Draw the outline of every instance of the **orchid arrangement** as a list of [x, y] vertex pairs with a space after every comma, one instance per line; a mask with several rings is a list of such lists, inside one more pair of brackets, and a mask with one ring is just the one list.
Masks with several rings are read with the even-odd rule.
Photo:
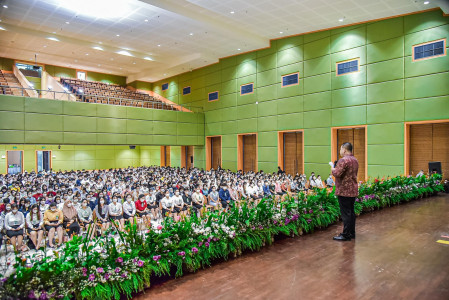
[[[94, 239], [75, 237], [61, 250], [52, 256], [37, 255], [30, 257], [23, 257], [17, 254], [14, 273], [0, 280], [0, 298], [62, 299], [120, 299], [123, 295], [129, 299], [134, 293], [142, 290], [150, 285], [150, 276], [174, 275], [182, 276], [184, 272], [192, 272], [210, 265], [217, 259], [226, 259], [240, 255], [245, 251], [256, 251], [274, 241], [274, 237], [281, 234], [291, 236], [311, 232], [317, 228], [324, 228], [338, 221], [340, 216], [338, 202], [333, 190], [318, 189], [308, 194], [301, 193], [293, 197], [287, 197], [281, 201], [271, 198], [262, 199], [258, 204], [242, 201], [241, 205], [232, 207], [227, 211], [211, 211], [200, 217], [193, 213], [177, 222], [170, 218], [165, 218], [163, 224], [153, 230], [139, 231], [136, 226], [128, 226], [127, 232], [118, 232], [118, 236], [108, 232], [102, 236]], [[357, 214], [432, 195], [443, 190], [439, 174], [428, 177], [424, 176], [418, 178], [401, 176], [370, 180], [361, 184], [355, 207]]]

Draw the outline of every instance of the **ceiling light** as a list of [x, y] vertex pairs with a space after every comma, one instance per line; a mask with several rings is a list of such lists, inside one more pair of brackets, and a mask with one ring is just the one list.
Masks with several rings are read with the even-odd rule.
[[145, 19], [145, 22], [148, 22], [148, 19]]
[[6, 28], [0, 27], [0, 30], [4, 30], [3, 31], [7, 29], [4, 29]]
[[242, 49], [239, 48], [236, 50], [240, 51]]
[[88, 56], [90, 54], [87, 53], [84, 55]]
[[133, 64], [136, 64], [136, 62], [133, 62]]
[[150, 57], [144, 57], [145, 61], [146, 60], [152, 61], [153, 59]]
[[77, 1], [69, 0], [60, 0], [55, 2], [62, 7], [68, 10], [75, 12], [76, 14], [88, 16], [93, 18], [114, 19], [125, 17], [131, 13], [133, 8], [129, 5], [131, 1], [115, 0], [75, 0]]
[[48, 40], [57, 41], [58, 41], [60, 40], [54, 37], [47, 37]]
[[425, 5], [429, 4], [429, 1], [425, 1], [424, 4]]
[[192, 36], [195, 34], [191, 33], [188, 35]]
[[168, 74], [164, 73], [164, 77], [165, 76]]
[[232, 11], [229, 13], [233, 14], [236, 12]]
[[42, 46], [45, 48], [48, 46], [46, 45]]
[[156, 46], [161, 47], [161, 45], [159, 44]]
[[8, 8], [8, 6], [7, 5], [3, 5], [3, 8]]
[[341, 18], [337, 21], [342, 22], [344, 21], [344, 18]]
[[119, 37], [121, 35], [118, 34], [115, 36]]
[[123, 50], [122, 50], [115, 53], [120, 54], [126, 56], [134, 56], [132, 54], [127, 51]]
[[93, 49], [101, 51], [103, 51], [103, 48], [102, 48], [98, 46], [94, 46]]
[[70, 24], [70, 22], [66, 21], [65, 24]]
[[281, 31], [278, 33], [283, 34], [283, 32]]

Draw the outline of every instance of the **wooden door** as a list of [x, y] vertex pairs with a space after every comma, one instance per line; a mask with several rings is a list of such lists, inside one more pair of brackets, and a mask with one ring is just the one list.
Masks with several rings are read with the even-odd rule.
[[163, 166], [170, 166], [170, 146], [161, 146], [160, 165]]
[[256, 157], [257, 146], [256, 143], [256, 137], [255, 133], [250, 135], [244, 135], [243, 138], [243, 171], [245, 172], [252, 171], [256, 172], [256, 162], [257, 164]]
[[302, 140], [302, 132], [287, 132], [283, 134], [283, 163], [284, 161], [283, 170], [288, 174], [294, 175], [297, 173], [301, 174], [303, 172], [302, 168], [303, 162], [303, 157], [302, 153], [303, 149]]
[[358, 181], [364, 181], [365, 179], [365, 128], [346, 128], [342, 129], [337, 129], [337, 149], [333, 150], [337, 152], [337, 157], [340, 158], [340, 148], [342, 144], [348, 142], [353, 145], [353, 153], [354, 157], [358, 160]]
[[212, 137], [211, 140], [211, 156], [210, 154], [211, 160], [211, 168], [215, 169], [215, 170], [220, 166], [221, 168], [221, 137]]
[[444, 178], [449, 178], [449, 123], [437, 123], [433, 124], [429, 123], [430, 124], [422, 124], [410, 125], [410, 138], [409, 143], [410, 147], [409, 152], [409, 171], [411, 175], [415, 175], [422, 169], [425, 173], [429, 172], [428, 163], [433, 161], [437, 162], [441, 162], [442, 171]]
[[193, 168], [194, 164], [193, 163], [193, 146], [185, 146], [185, 156], [186, 162], [185, 160], [185, 165], [187, 169]]

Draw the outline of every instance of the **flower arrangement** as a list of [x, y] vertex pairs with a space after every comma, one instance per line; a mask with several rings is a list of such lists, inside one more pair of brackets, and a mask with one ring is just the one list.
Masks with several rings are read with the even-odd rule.
[[[212, 264], [214, 259], [227, 259], [231, 256], [241, 255], [244, 250], [257, 251], [262, 247], [273, 242], [275, 236], [282, 234], [290, 236], [312, 231], [316, 228], [326, 227], [339, 220], [340, 213], [337, 199], [333, 191], [322, 189], [306, 195], [302, 193], [279, 202], [272, 198], [263, 199], [257, 204], [243, 201], [241, 206], [234, 206], [226, 212], [215, 211], [206, 213], [200, 218], [193, 212], [189, 218], [183, 218], [177, 222], [168, 217], [156, 230], [138, 231], [136, 225], [128, 227], [126, 233], [119, 232], [118, 239], [108, 232], [101, 237], [92, 240], [76, 236], [66, 244], [64, 249], [50, 257], [44, 256], [22, 257], [16, 254], [15, 273], [0, 281], [0, 298], [61, 299], [119, 299], [123, 294], [129, 299], [133, 293], [142, 290], [150, 285], [150, 276], [169, 275], [173, 269], [176, 276], [181, 276], [185, 271], [192, 272]], [[423, 176], [417, 178], [400, 176], [380, 180], [374, 179], [361, 184], [355, 206], [356, 213], [378, 209], [427, 196], [443, 190], [440, 175], [433, 175], [429, 177]]]

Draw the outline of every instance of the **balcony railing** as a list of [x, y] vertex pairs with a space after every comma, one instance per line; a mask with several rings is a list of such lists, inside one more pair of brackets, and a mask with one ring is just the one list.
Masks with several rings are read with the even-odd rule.
[[[0, 94], [4, 94], [16, 96], [23, 96], [28, 97], [27, 90], [32, 90], [38, 93], [39, 98], [43, 98], [53, 100], [57, 100], [74, 102], [73, 99], [75, 95], [77, 102], [94, 103], [112, 105], [147, 108], [151, 109], [155, 109], [190, 112], [203, 112], [202, 107], [183, 104], [172, 104], [161, 101], [142, 100], [122, 98], [118, 97], [83, 94], [74, 95], [74, 93], [66, 92], [61, 92], [49, 90], [42, 90], [38, 89], [4, 85], [0, 85]], [[10, 89], [11, 92], [6, 93], [6, 89]], [[19, 91], [14, 95], [13, 91]]]

